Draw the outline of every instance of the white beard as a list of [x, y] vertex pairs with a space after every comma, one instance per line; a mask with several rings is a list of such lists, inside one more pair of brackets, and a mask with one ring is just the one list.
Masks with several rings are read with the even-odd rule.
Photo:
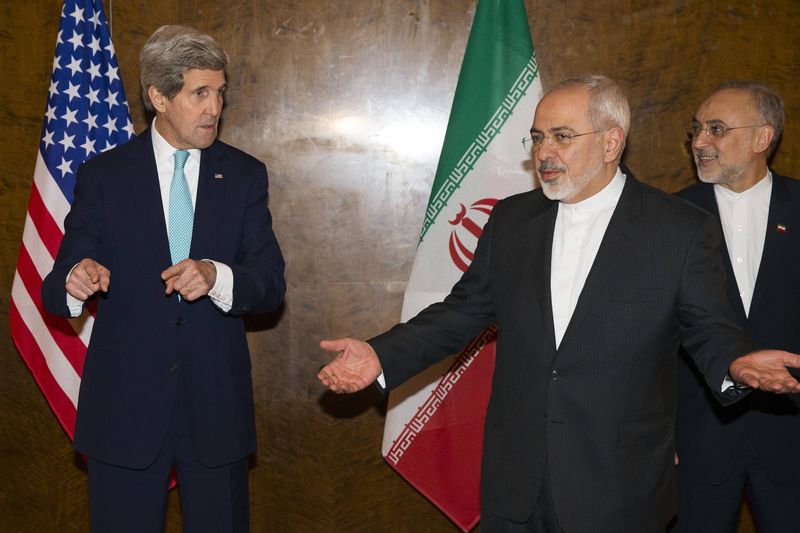
[[699, 154], [695, 153], [695, 161], [698, 177], [703, 183], [729, 185], [735, 183], [741, 179], [745, 172], [747, 164], [746, 162], [736, 165], [722, 165], [717, 158], [719, 168], [716, 173], [711, 173], [700, 170], [700, 166], [698, 164], [698, 160], [701, 155], [711, 155], [709, 154]]
[[562, 173], [557, 181], [546, 182], [540, 179], [544, 195], [549, 199], [561, 201], [568, 200], [581, 192], [593, 178], [600, 174], [603, 167], [603, 163], [602, 153], [598, 152], [596, 159], [589, 162], [589, 166], [585, 170], [583, 174], [574, 178], [568, 177], [566, 173]]

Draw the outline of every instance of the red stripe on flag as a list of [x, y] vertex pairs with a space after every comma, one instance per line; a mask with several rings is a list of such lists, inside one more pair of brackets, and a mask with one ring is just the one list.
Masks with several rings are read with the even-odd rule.
[[71, 440], [74, 434], [76, 410], [72, 403], [55, 380], [48, 367], [44, 356], [30, 331], [21, 316], [13, 300], [10, 304], [10, 329], [12, 338], [21, 356], [27, 365], [51, 408], [65, 431]]
[[86, 347], [66, 318], [54, 315], [48, 312], [44, 308], [41, 296], [41, 289], [42, 281], [25, 247], [21, 245], [18, 260], [17, 271], [24, 286], [42, 319], [56, 343], [77, 374], [81, 377], [86, 351]]
[[51, 257], [55, 258], [57, 254], [58, 248], [63, 237], [63, 233], [44, 203], [35, 182], [34, 181], [32, 188], [29, 202], [28, 213], [36, 228], [44, 245], [50, 253]]

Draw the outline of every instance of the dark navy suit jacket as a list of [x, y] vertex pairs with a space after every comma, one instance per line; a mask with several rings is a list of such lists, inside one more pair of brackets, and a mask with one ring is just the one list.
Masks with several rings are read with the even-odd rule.
[[[679, 368], [679, 404], [677, 434], [678, 453], [680, 458], [679, 474], [691, 481], [718, 484], [728, 478], [746, 431], [753, 434], [757, 458], [768, 477], [777, 483], [800, 483], [800, 461], [796, 460], [800, 437], [800, 395], [778, 395], [756, 391], [735, 405], [724, 408], [714, 401], [692, 362], [683, 356]], [[748, 318], [745, 314], [725, 243], [722, 247], [721, 254], [727, 276], [727, 295], [739, 324], [761, 345], [800, 353], [800, 182], [774, 173], [765, 243]], [[697, 183], [677, 193], [720, 218], [712, 184]]]
[[180, 376], [194, 445], [201, 463], [213, 467], [246, 457], [256, 449], [250, 363], [242, 314], [273, 311], [281, 304], [285, 290], [283, 258], [271, 227], [271, 217], [267, 207], [267, 177], [265, 165], [250, 156], [219, 141], [202, 151], [190, 258], [217, 260], [232, 267], [234, 282], [232, 310], [225, 314], [206, 296], [194, 302], [179, 301], [176, 295], [167, 296], [159, 274], [171, 264], [167, 233], [149, 128], [134, 140], [85, 162], [78, 171], [74, 202], [65, 222], [65, 233], [52, 271], [43, 282], [42, 293], [45, 305], [51, 312], [67, 316], [65, 281], [70, 269], [83, 258], [93, 258], [112, 272], [108, 293], [100, 296], [81, 381], [74, 445], [78, 451], [102, 462], [133, 468], [144, 468], [155, 459], [166, 434]]
[[[734, 323], [720, 278], [723, 268], [718, 254], [721, 237], [716, 220], [688, 203], [636, 181], [629, 175], [560, 345], [555, 348], [552, 301], [567, 296], [550, 292], [551, 251], [558, 204], [536, 190], [499, 201], [484, 229], [470, 267], [443, 302], [427, 308], [416, 317], [369, 341], [378, 354], [389, 389], [449, 353], [456, 353], [480, 330], [496, 322], [499, 332], [491, 396], [486, 417], [481, 479], [482, 507], [496, 515], [522, 522], [531, 516], [547, 469], [556, 513], [564, 530], [609, 533], [662, 530], [675, 511], [674, 468], [677, 354], [681, 341], [691, 348], [696, 362], [703, 369], [708, 386], [720, 390], [731, 361], [756, 347]], [[736, 399], [734, 391], [719, 399], [727, 402]]]

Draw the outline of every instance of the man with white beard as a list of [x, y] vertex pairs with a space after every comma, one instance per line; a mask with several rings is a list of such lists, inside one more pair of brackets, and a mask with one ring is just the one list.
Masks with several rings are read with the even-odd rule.
[[481, 478], [481, 532], [662, 532], [675, 511], [674, 470], [677, 352], [682, 341], [722, 402], [731, 403], [746, 393], [728, 380], [777, 392], [797, 392], [800, 388], [784, 366], [800, 366], [800, 356], [772, 350], [755, 352], [756, 346], [734, 323], [724, 292], [718, 223], [710, 215], [681, 200], [639, 182], [618, 167], [630, 122], [628, 102], [619, 86], [602, 75], [564, 81], [549, 90], [538, 104], [529, 141], [543, 188], [499, 201], [487, 222], [469, 268], [444, 301], [430, 306], [412, 319], [366, 342], [350, 338], [322, 341], [321, 347], [338, 355], [318, 373], [318, 379], [336, 393], [352, 393], [377, 381], [382, 389], [390, 389], [449, 354], [459, 352], [478, 332], [495, 323], [499, 332], [491, 395], [486, 417]]

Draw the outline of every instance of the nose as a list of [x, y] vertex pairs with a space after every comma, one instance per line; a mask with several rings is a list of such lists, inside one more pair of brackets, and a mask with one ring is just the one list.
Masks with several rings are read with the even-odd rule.
[[552, 141], [552, 138], [546, 136], [542, 143], [536, 150], [536, 156], [539, 161], [542, 161], [553, 158], [555, 155], [556, 150]]
[[207, 108], [207, 113], [212, 116], [217, 117], [221, 112], [223, 104], [223, 98], [221, 94], [218, 93], [208, 98], [209, 104]]
[[710, 145], [709, 141], [710, 137], [705, 130], [701, 130], [692, 137], [692, 147], [695, 149], [701, 149]]

